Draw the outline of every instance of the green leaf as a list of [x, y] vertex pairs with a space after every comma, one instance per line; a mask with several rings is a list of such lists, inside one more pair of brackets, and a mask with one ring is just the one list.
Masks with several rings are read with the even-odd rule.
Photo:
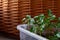
[[57, 40], [59, 39], [55, 36], [50, 37], [52, 36], [50, 36], [49, 40]]
[[34, 25], [33, 24], [30, 30], [30, 32], [37, 33], [37, 27]]
[[58, 17], [59, 22], [60, 21], [60, 17]]
[[40, 14], [42, 15], [39, 15], [39, 22], [42, 23], [44, 22], [44, 18], [45, 18], [44, 14]]
[[33, 17], [36, 18], [38, 18], [38, 16]]
[[35, 21], [32, 17], [30, 20], [30, 25], [32, 25], [36, 22]]
[[26, 15], [27, 20], [29, 18], [31, 18], [31, 15]]
[[56, 35], [59, 39], [60, 37], [60, 33], [59, 31]]
[[57, 16], [53, 15], [50, 17], [50, 20], [54, 20], [56, 17]]
[[[52, 14], [52, 11], [50, 9], [48, 10], [48, 16], [47, 17], [44, 14], [41, 14], [32, 18], [31, 15], [26, 15], [26, 17], [25, 18], [23, 18], [23, 22], [26, 22], [28, 24], [28, 27], [29, 25], [32, 25], [32, 27], [30, 29], [31, 32], [33, 32], [33, 33], [37, 33], [37, 34], [42, 35], [43, 32], [47, 29], [48, 29], [48, 31], [50, 31], [50, 29], [52, 29], [52, 28], [60, 28], [60, 17], [57, 18], [57, 19], [55, 15]], [[58, 32], [58, 30], [55, 31], [53, 30], [54, 31], [54, 35], [53, 36], [49, 34], [46, 36], [49, 40], [58, 40], [60, 38], [60, 32]], [[58, 22], [52, 22], [53, 20], [58, 20]], [[50, 29], [47, 28], [50, 28]], [[36, 26], [37, 25], [37, 26]], [[52, 31], [52, 30], [51, 30]]]
[[46, 18], [44, 22], [46, 23], [44, 24], [50, 24], [50, 22], [49, 18]]
[[55, 27], [60, 28], [60, 23], [57, 23], [57, 26]]
[[42, 17], [40, 16], [44, 16], [44, 14], [40, 14], [39, 16]]
[[30, 32], [34, 32], [33, 29], [33, 27], [31, 27]]
[[52, 16], [53, 15], [51, 10], [49, 8], [48, 12], [48, 16]]
[[57, 17], [54, 15], [53, 15], [51, 10], [49, 8], [48, 12], [48, 16], [50, 17], [47, 17], [51, 20], [53, 20]]

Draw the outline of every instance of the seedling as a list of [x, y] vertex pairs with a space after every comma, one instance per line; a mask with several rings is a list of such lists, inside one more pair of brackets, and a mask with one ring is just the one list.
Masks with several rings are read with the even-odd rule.
[[[23, 23], [27, 24], [29, 29], [28, 28], [29, 31], [37, 34], [48, 38], [50, 40], [59, 40], [60, 38], [60, 17], [57, 18], [53, 13], [52, 15], [52, 12], [49, 8], [47, 16], [43, 15], [45, 14], [41, 14], [37, 16], [34, 16], [32, 19], [31, 15], [27, 15], [25, 16], [27, 17], [23, 18], [22, 22], [23, 20]], [[55, 20], [56, 20], [56, 21], [55, 22]]]

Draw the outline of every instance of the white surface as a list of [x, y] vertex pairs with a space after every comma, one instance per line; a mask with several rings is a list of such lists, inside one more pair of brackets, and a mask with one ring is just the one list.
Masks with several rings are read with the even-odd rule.
[[23, 25], [18, 25], [17, 28], [20, 32], [24, 33], [32, 37], [37, 39], [38, 40], [49, 40], [43, 37], [30, 32], [31, 31], [26, 30], [27, 26], [26, 24], [21, 24]]

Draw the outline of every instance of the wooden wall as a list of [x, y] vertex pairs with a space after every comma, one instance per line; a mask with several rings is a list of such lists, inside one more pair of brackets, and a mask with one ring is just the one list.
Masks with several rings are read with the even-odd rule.
[[18, 32], [16, 28], [17, 25], [23, 23], [21, 21], [23, 17], [24, 17], [28, 14], [33, 16], [38, 15], [42, 13], [43, 13], [47, 14], [47, 10], [50, 9], [54, 12], [52, 13], [58, 16], [60, 16], [60, 1], [58, 0], [0, 0], [0, 30], [3, 29], [1, 30], [11, 34], [18, 35]]

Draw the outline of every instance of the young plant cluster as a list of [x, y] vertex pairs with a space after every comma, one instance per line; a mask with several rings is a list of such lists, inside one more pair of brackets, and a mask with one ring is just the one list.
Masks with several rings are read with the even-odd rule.
[[23, 23], [26, 23], [29, 27], [29, 31], [37, 34], [48, 38], [50, 40], [59, 40], [60, 38], [60, 17], [57, 18], [55, 15], [53, 15], [51, 10], [49, 8], [47, 16], [43, 15], [45, 14], [41, 14], [37, 16], [34, 16], [32, 19], [31, 15], [27, 15], [25, 16], [27, 17], [23, 18], [22, 22], [23, 20]]

